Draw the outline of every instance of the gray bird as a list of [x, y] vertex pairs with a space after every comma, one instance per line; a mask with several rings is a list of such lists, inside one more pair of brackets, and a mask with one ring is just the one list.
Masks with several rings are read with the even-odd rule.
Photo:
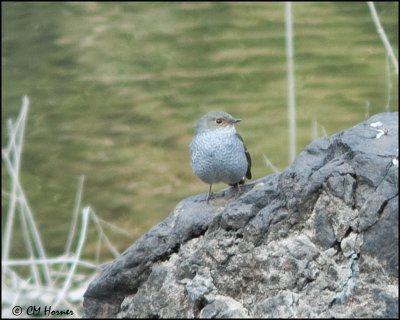
[[194, 173], [204, 182], [210, 185], [207, 202], [210, 200], [212, 184], [219, 182], [223, 182], [231, 186], [237, 187], [240, 184], [244, 184], [246, 178], [251, 179], [251, 158], [242, 138], [236, 131], [235, 126], [241, 119], [233, 118], [230, 114], [220, 111], [214, 111], [208, 113], [198, 120], [195, 125], [195, 134], [190, 145], [191, 163]]

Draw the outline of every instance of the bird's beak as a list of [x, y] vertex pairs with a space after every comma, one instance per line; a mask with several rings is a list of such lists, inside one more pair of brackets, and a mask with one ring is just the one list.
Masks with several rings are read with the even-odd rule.
[[233, 124], [237, 123], [241, 121], [241, 119], [233, 119], [232, 122]]

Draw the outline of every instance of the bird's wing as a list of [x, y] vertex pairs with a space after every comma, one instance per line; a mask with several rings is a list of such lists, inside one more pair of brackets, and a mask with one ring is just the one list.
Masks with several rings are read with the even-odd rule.
[[251, 179], [252, 177], [251, 171], [251, 167], [252, 163], [250, 153], [248, 152], [243, 139], [240, 135], [241, 134], [236, 133], [236, 136], [240, 139], [243, 144], [245, 151], [245, 153], [248, 165], [247, 167], [246, 178]]

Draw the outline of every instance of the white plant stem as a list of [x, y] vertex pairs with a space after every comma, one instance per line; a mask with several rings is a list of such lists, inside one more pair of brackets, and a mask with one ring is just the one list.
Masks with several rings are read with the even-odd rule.
[[263, 154], [263, 157], [265, 165], [271, 168], [272, 168], [272, 169], [275, 173], [279, 173], [279, 170], [276, 168], [265, 154]]
[[[9, 257], [10, 248], [11, 244], [11, 236], [14, 222], [15, 218], [15, 208], [17, 200], [17, 182], [19, 178], [18, 172], [19, 172], [20, 159], [20, 155], [19, 151], [22, 151], [22, 146], [19, 148], [15, 147], [15, 142], [18, 129], [22, 123], [22, 128], [24, 128], [25, 126], [26, 115], [28, 111], [29, 105], [29, 100], [25, 95], [23, 99], [22, 109], [16, 123], [14, 132], [11, 120], [7, 121], [10, 136], [10, 140], [9, 144], [5, 150], [2, 150], [2, 157], [8, 159], [8, 166], [13, 169], [16, 173], [14, 179], [11, 179], [11, 188], [9, 204], [6, 221], [5, 234], [3, 242], [3, 247], [2, 260], [7, 260]], [[14, 157], [14, 167], [9, 158], [9, 154], [11, 150], [15, 152]], [[21, 139], [21, 144], [23, 141]], [[21, 129], [22, 132], [20, 134], [24, 131]]]
[[[2, 293], [2, 308], [10, 313], [13, 306], [37, 303], [36, 299], [46, 305], [50, 304], [54, 310], [60, 305], [73, 311], [75, 316], [79, 316], [77, 307], [80, 302], [82, 290], [85, 290], [89, 280], [93, 278], [93, 274], [89, 276], [77, 273], [77, 268], [82, 267], [92, 270], [96, 270], [103, 265], [98, 261], [92, 263], [81, 259], [83, 249], [87, 235], [89, 220], [91, 216], [98, 231], [99, 241], [98, 245], [99, 249], [104, 241], [108, 250], [115, 256], [119, 256], [119, 252], [112, 244], [101, 226], [105, 224], [113, 230], [128, 236], [132, 236], [125, 231], [110, 224], [96, 217], [95, 213], [88, 207], [83, 209], [79, 216], [83, 192], [84, 176], [80, 176], [72, 220], [63, 255], [52, 258], [47, 257], [39, 231], [35, 223], [33, 212], [29, 205], [20, 181], [20, 175], [25, 126], [29, 107], [29, 98], [24, 96], [21, 110], [15, 122], [7, 120], [9, 139], [7, 146], [2, 149], [2, 158], [4, 166], [10, 178], [10, 190], [2, 190], [2, 195], [8, 198], [8, 205], [2, 247]], [[19, 222], [22, 234], [23, 243], [26, 251], [26, 259], [10, 259], [11, 251], [14, 247], [13, 242], [16, 222]], [[27, 277], [22, 277], [15, 269], [28, 266], [30, 273]], [[80, 232], [77, 235], [78, 216], [82, 217]], [[76, 248], [73, 251], [75, 236], [79, 236]], [[99, 259], [100, 250], [96, 256]]]
[[68, 254], [68, 252], [69, 254], [71, 249], [72, 243], [75, 233], [78, 220], [80, 206], [83, 192], [83, 188], [85, 177], [82, 175], [79, 180], [78, 189], [76, 197], [75, 206], [73, 212], [73, 218], [69, 232], [64, 252]]
[[[107, 246], [111, 252], [115, 257], [118, 257], [120, 254], [118, 250], [113, 246], [111, 242], [105, 234], [103, 230], [99, 221], [99, 220], [95, 214], [93, 214], [91, 215], [93, 222], [94, 222], [99, 234], [99, 240], [102, 239], [104, 240]], [[98, 249], [99, 251], [99, 248]], [[98, 253], [99, 255], [99, 252]]]
[[367, 4], [371, 13], [372, 17], [374, 23], [378, 33], [383, 43], [388, 56], [389, 56], [390, 60], [394, 66], [396, 74], [397, 76], [398, 74], [398, 62], [395, 56], [394, 52], [390, 43], [380, 22], [380, 20], [375, 8], [374, 3], [375, 2], [367, 2]]
[[87, 232], [88, 220], [90, 212], [90, 207], [85, 207], [82, 211], [82, 225], [78, 245], [76, 251], [75, 260], [72, 264], [67, 277], [64, 283], [63, 288], [58, 292], [58, 296], [54, 306], [55, 310], [59, 304], [64, 300], [67, 291], [71, 285], [72, 278], [74, 274], [80, 258], [83, 246], [85, 242]]
[[[11, 259], [7, 261], [2, 261], [2, 265], [3, 267], [10, 266], [24, 266], [32, 264], [33, 265], [40, 265], [45, 264], [49, 265], [68, 264], [76, 263], [76, 261], [75, 257], [61, 256], [56, 258], [40, 259]], [[97, 269], [96, 265], [90, 262], [79, 260], [78, 265], [88, 268], [93, 269]]]
[[[20, 221], [22, 226], [23, 232], [22, 232], [25, 243], [25, 247], [26, 247], [31, 261], [32, 260], [33, 260], [35, 256], [31, 240], [31, 238], [29, 235], [29, 230], [27, 224], [25, 215], [21, 214], [20, 215]], [[36, 264], [30, 264], [31, 273], [35, 282], [36, 286], [41, 286], [42, 282], [40, 278], [40, 273], [38, 269]]]
[[293, 41], [293, 33], [292, 10], [292, 2], [285, 2], [285, 18], [286, 40], [286, 46], [287, 68], [288, 81], [287, 85], [288, 97], [288, 102], [289, 142], [289, 163], [292, 163], [294, 161], [296, 154], [296, 121], [295, 98], [294, 66]]

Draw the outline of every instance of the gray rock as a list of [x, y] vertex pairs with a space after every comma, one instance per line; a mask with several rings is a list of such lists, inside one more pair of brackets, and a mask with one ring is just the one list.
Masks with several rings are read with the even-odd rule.
[[[238, 197], [231, 189], [222, 190], [207, 204], [205, 194], [184, 199], [167, 218], [138, 240], [117, 259], [105, 268], [90, 285], [85, 294], [84, 307], [86, 317], [159, 318], [182, 318], [305, 317], [331, 318], [398, 317], [398, 164], [394, 161], [398, 156], [398, 113], [383, 113], [374, 116], [361, 124], [332, 136], [314, 141], [302, 152], [291, 166], [283, 172], [262, 178], [241, 187], [241, 193]], [[370, 124], [381, 122], [381, 126], [375, 127]]]
[[247, 318], [249, 317], [248, 310], [245, 309], [242, 304], [227, 296], [222, 296], [218, 295], [207, 304], [201, 311], [198, 318]]

